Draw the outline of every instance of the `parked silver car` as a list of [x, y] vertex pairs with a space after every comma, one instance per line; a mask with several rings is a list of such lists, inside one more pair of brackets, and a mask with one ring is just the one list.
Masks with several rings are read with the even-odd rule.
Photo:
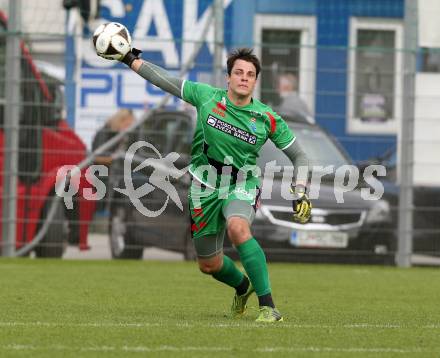
[[[325, 261], [332, 260], [350, 262], [383, 262], [392, 263], [396, 240], [391, 220], [391, 211], [389, 203], [385, 199], [373, 200], [364, 200], [361, 195], [362, 180], [356, 189], [343, 195], [344, 203], [338, 203], [335, 193], [335, 174], [323, 175], [317, 198], [312, 199], [313, 208], [310, 222], [304, 225], [292, 222], [292, 203], [281, 196], [281, 188], [283, 172], [278, 172], [273, 180], [263, 179], [262, 188], [267, 184], [272, 185], [272, 194], [270, 199], [262, 199], [261, 206], [254, 223], [254, 235], [266, 249], [269, 258], [282, 260], [313, 261], [322, 260], [325, 254]], [[315, 167], [314, 174], [319, 174], [315, 166], [325, 167], [332, 166], [336, 169], [344, 165], [353, 164], [351, 159], [333, 137], [317, 125], [294, 118], [285, 117], [298, 139], [299, 144], [308, 156], [311, 167]], [[277, 166], [291, 166], [289, 159], [268, 140], [261, 152], [258, 164], [263, 171], [267, 163], [275, 161]]]
[[[377, 261], [391, 260], [394, 242], [393, 230], [388, 230], [390, 215], [388, 202], [383, 200], [373, 201], [362, 200], [358, 189], [344, 195], [344, 203], [337, 203], [334, 194], [332, 175], [324, 176], [318, 198], [313, 200], [312, 218], [310, 223], [303, 225], [293, 223], [291, 201], [281, 197], [281, 182], [282, 172], [274, 176], [271, 199], [263, 199], [253, 226], [253, 233], [264, 247], [269, 260], [305, 261], [316, 260], [326, 261], [335, 260], [348, 262]], [[183, 205], [183, 212], [171, 200], [163, 213], [157, 217], [146, 217], [137, 211], [127, 197], [115, 192], [111, 194], [110, 242], [114, 258], [142, 258], [143, 247], [154, 246], [184, 253], [187, 258], [193, 258], [194, 254], [190, 237], [187, 193], [190, 183], [189, 176], [185, 175], [178, 180], [173, 181]], [[188, 113], [181, 111], [158, 111], [128, 143], [138, 140], [150, 140], [163, 156], [173, 151], [180, 153], [178, 168], [185, 168], [189, 163], [190, 157], [189, 153], [194, 127], [194, 120]], [[288, 118], [289, 124], [298, 137], [299, 142], [309, 157], [312, 165], [331, 165], [338, 166], [351, 163], [350, 159], [332, 137], [316, 125]], [[263, 170], [267, 162], [275, 160], [277, 165], [291, 165], [287, 157], [268, 140], [261, 153], [258, 164]], [[141, 199], [143, 205], [152, 209], [160, 207], [167, 198], [167, 194], [159, 190], [155, 190]], [[123, 162], [115, 161], [110, 171], [111, 181], [114, 187], [121, 187]], [[148, 182], [152, 170], [147, 168], [133, 176], [133, 184], [136, 189]], [[233, 256], [236, 252], [230, 245], [229, 240], [225, 240], [225, 250]], [[139, 152], [140, 160], [155, 153]], [[267, 183], [263, 179], [263, 189]]]

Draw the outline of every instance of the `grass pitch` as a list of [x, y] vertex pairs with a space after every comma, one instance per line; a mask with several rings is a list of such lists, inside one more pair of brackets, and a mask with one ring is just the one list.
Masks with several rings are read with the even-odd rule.
[[231, 357], [241, 356], [350, 357], [436, 357], [440, 356], [440, 270], [423, 268], [404, 269], [362, 266], [342, 266], [273, 264], [269, 267], [275, 300], [286, 321], [269, 327], [253, 323], [257, 313], [257, 300], [252, 296], [247, 314], [242, 320], [232, 320], [228, 317], [233, 291], [199, 272], [195, 263], [176, 263], [109, 261], [52, 261], [20, 259], [2, 259], [0, 263], [0, 356], [58, 357], [99, 356], [113, 357], [150, 355], [200, 357], [209, 355]]

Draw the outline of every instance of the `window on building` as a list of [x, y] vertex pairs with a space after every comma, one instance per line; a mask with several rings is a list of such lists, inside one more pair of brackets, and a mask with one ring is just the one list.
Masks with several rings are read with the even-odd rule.
[[395, 61], [395, 35], [394, 31], [384, 30], [358, 30], [357, 34], [355, 82], [356, 101], [355, 110], [355, 116], [366, 122], [384, 122], [394, 118], [394, 99], [395, 95], [394, 78], [396, 74]]
[[263, 65], [261, 76], [261, 100], [265, 103], [275, 106], [279, 105], [281, 101], [280, 94], [278, 90], [280, 77], [287, 74], [295, 76], [297, 84], [299, 81], [300, 47], [301, 31], [295, 30], [263, 29], [262, 34], [262, 50], [261, 61]]
[[421, 51], [422, 55], [421, 68], [420, 67], [421, 72], [435, 73], [439, 73], [440, 71], [440, 48], [422, 48]]
[[402, 78], [401, 74], [402, 58], [402, 24], [398, 21], [379, 19], [353, 18], [351, 22], [349, 55], [350, 61], [349, 75], [348, 116], [347, 123], [348, 131], [352, 133], [369, 134], [395, 134], [397, 129], [397, 121], [400, 117], [401, 109]]
[[[262, 68], [258, 85], [255, 95], [269, 105], [285, 114], [290, 107], [298, 108], [307, 115], [313, 113], [315, 95], [316, 21], [315, 17], [307, 16], [264, 15], [260, 14], [255, 17], [255, 30], [254, 34], [256, 53], [261, 60]], [[291, 98], [295, 101], [293, 106], [287, 105]]]

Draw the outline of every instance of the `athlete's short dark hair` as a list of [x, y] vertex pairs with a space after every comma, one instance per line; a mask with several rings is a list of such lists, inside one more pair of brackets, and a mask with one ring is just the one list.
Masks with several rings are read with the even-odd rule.
[[261, 70], [261, 65], [259, 60], [256, 55], [253, 54], [253, 49], [249, 48], [238, 48], [234, 50], [228, 55], [227, 62], [227, 72], [230, 77], [231, 73], [231, 72], [234, 65], [235, 61], [240, 59], [245, 61], [250, 62], [255, 66], [256, 70], [256, 76], [257, 78]]

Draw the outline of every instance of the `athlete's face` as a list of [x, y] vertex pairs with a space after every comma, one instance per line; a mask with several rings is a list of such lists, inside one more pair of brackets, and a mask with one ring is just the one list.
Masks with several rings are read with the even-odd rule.
[[257, 78], [256, 69], [254, 65], [250, 62], [239, 59], [235, 61], [230, 74], [227, 78], [228, 86], [228, 90], [238, 97], [250, 97], [254, 90], [256, 83]]

